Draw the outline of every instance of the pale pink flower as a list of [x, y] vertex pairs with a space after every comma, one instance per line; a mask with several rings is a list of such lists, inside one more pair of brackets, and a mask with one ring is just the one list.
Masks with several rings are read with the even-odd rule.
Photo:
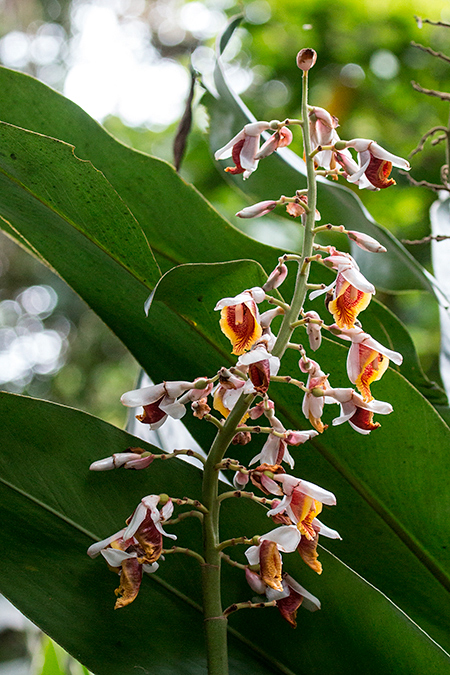
[[373, 140], [357, 138], [346, 142], [346, 147], [355, 149], [358, 154], [358, 169], [355, 171], [347, 170], [348, 175], [347, 180], [358, 185], [360, 189], [367, 188], [383, 189], [395, 184], [395, 180], [389, 177], [393, 166], [406, 170], [410, 170], [410, 165], [408, 161], [392, 154], [387, 151], [380, 146]]
[[273, 200], [264, 200], [266, 201], [259, 202], [251, 206], [243, 208], [243, 209], [235, 214], [237, 217], [244, 218], [251, 218], [260, 217], [265, 215], [273, 210], [277, 206], [278, 202]]
[[257, 169], [258, 163], [256, 156], [259, 150], [260, 135], [264, 131], [268, 130], [270, 126], [269, 122], [262, 121], [246, 124], [243, 129], [224, 146], [215, 152], [215, 158], [217, 160], [232, 157], [236, 167], [227, 167], [224, 171], [234, 174], [242, 173], [245, 180]]

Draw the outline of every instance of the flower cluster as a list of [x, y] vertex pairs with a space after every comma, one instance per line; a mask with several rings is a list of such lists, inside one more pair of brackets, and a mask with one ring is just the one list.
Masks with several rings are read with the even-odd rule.
[[[390, 361], [400, 366], [403, 356], [379, 343], [361, 327], [359, 316], [368, 306], [376, 290], [349, 253], [315, 243], [316, 233], [330, 231], [345, 233], [358, 247], [376, 254], [387, 250], [372, 237], [340, 225], [315, 225], [320, 218], [315, 201], [316, 190], [298, 190], [294, 196], [260, 202], [237, 213], [244, 218], [263, 216], [283, 204], [290, 215], [300, 218], [305, 231], [303, 255], [283, 254], [265, 283], [219, 300], [214, 309], [220, 313], [219, 325], [237, 359], [233, 367], [220, 367], [216, 373], [189, 381], [167, 381], [122, 395], [123, 405], [138, 409], [137, 420], [156, 430], [170, 417], [181, 419], [189, 405], [194, 416], [217, 427], [217, 436], [204, 462], [204, 482], [219, 480], [219, 471], [232, 471], [234, 490], [217, 495], [219, 490], [204, 489], [203, 496], [215, 495], [216, 503], [158, 495], [144, 497], [124, 529], [89, 548], [89, 556], [101, 554], [120, 577], [116, 607], [122, 607], [135, 600], [144, 572], [154, 572], [166, 552], [183, 552], [196, 558], [206, 570], [219, 569], [222, 559], [243, 570], [251, 590], [267, 599], [262, 605], [276, 605], [284, 618], [295, 628], [297, 611], [301, 604], [314, 611], [321, 603], [283, 569], [282, 555], [295, 552], [314, 572], [323, 573], [317, 550], [319, 535], [340, 540], [339, 533], [319, 520], [323, 508], [336, 505], [334, 493], [286, 471], [295, 469], [296, 447], [312, 442], [329, 427], [323, 419], [325, 406], [338, 403], [341, 412], [332, 419], [332, 426], [348, 423], [359, 434], [367, 435], [380, 426], [374, 415], [392, 413], [391, 403], [374, 400], [370, 387], [384, 375]], [[249, 123], [215, 155], [218, 160], [231, 156], [235, 165], [224, 170], [249, 178], [261, 160], [292, 142], [291, 124], [302, 126], [309, 173], [337, 178], [341, 176], [361, 188], [376, 190], [395, 184], [389, 175], [393, 166], [409, 169], [408, 163], [384, 150], [376, 142], [360, 138], [342, 142], [337, 133], [338, 119], [322, 108], [307, 105], [304, 99], [302, 106], [303, 119]], [[224, 499], [243, 496], [269, 507], [265, 514], [277, 527], [262, 535], [240, 536], [218, 543], [219, 531], [211, 519]], [[193, 506], [193, 511], [181, 513], [170, 525], [192, 515], [209, 521], [203, 530], [205, 538], [215, 529], [202, 554], [183, 548], [163, 549], [163, 537], [176, 538], [161, 527], [172, 515], [174, 504]], [[347, 374], [352, 387], [335, 387], [317, 359], [324, 329], [331, 337], [348, 343]], [[92, 463], [91, 470], [101, 471], [115, 468], [146, 469], [159, 457], [167, 460], [168, 454], [156, 455], [137, 447]], [[286, 428], [276, 409], [276, 387], [295, 387], [303, 399], [292, 403], [305, 416], [298, 429]], [[236, 446], [245, 445], [261, 434], [266, 438], [247, 466], [224, 455], [232, 442]], [[336, 274], [332, 284], [308, 284], [310, 264], [321, 265]], [[287, 280], [291, 262], [299, 267], [290, 304], [282, 299], [279, 290]], [[305, 80], [317, 57], [313, 49], [304, 49], [296, 58]], [[328, 326], [316, 310], [307, 307], [308, 293], [310, 302], [324, 294], [326, 309], [334, 320]], [[282, 359], [287, 349], [295, 350], [299, 360], [294, 373], [280, 374]], [[245, 565], [223, 553], [225, 547], [246, 544]], [[296, 329], [305, 330], [309, 349], [294, 341]], [[190, 450], [175, 450], [170, 456], [196, 454]], [[262, 498], [247, 490], [249, 484], [262, 493]], [[261, 143], [261, 135], [270, 130], [273, 134]], [[236, 605], [223, 612], [225, 617], [240, 606]], [[356, 160], [349, 150], [357, 152]]]

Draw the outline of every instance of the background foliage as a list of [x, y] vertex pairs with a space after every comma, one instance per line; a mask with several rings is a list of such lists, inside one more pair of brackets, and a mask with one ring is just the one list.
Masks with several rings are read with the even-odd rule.
[[[447, 67], [410, 46], [411, 38], [445, 50], [446, 29], [418, 29], [411, 15], [426, 12], [430, 18], [448, 18], [440, 3], [398, 3], [386, 9], [377, 3], [342, 2], [337, 6], [317, 1], [300, 7], [290, 2], [269, 3], [258, 1], [243, 4], [247, 22], [238, 30], [227, 56], [230, 73], [255, 116], [272, 119], [299, 111], [300, 81], [292, 55], [306, 43], [320, 52], [310, 100], [327, 108], [341, 119], [341, 135], [373, 137], [397, 154], [407, 156], [424, 130], [444, 119], [442, 105], [413, 92], [408, 80], [417, 79], [424, 87], [447, 88]], [[126, 418], [117, 401], [121, 392], [132, 387], [138, 365], [97, 318], [56, 276], [2, 237], [1, 341], [3, 364], [18, 363], [3, 382], [5, 390], [26, 393], [82, 408], [120, 426]], [[70, 72], [80, 31], [83, 6], [106, 8], [101, 2], [4, 4], [0, 52], [3, 62], [28, 71], [61, 90]], [[145, 38], [162, 60], [177, 61], [187, 67], [191, 51], [204, 81], [212, 85], [210, 72], [213, 20], [201, 36], [195, 29], [185, 31], [181, 41], [168, 37], [168, 24], [183, 26], [183, 7], [200, 3], [108, 2], [122, 27], [137, 19], [149, 28]], [[230, 190], [212, 162], [205, 134], [206, 110], [201, 102], [196, 108], [194, 124], [181, 174], [209, 198], [216, 208], [239, 227], [243, 224], [232, 216], [245, 199]], [[385, 191], [382, 195], [360, 194], [375, 218], [400, 238], [418, 238], [428, 233], [428, 207], [435, 196], [420, 189], [411, 189], [400, 176], [398, 189]], [[424, 295], [416, 291], [405, 296], [380, 296], [398, 312], [410, 329], [427, 372], [437, 380], [436, 357], [438, 349], [436, 304], [423, 301]], [[108, 130], [133, 147], [171, 160], [171, 141], [177, 124], [146, 121], [134, 126], [113, 107], [107, 116], [99, 116]], [[243, 225], [249, 234], [273, 245], [295, 247], [298, 243], [297, 225], [284, 219], [271, 218]], [[413, 163], [413, 175], [435, 181], [442, 159], [436, 151]], [[46, 62], [37, 46], [39, 37], [58, 34], [63, 37], [53, 59]], [[242, 8], [223, 2], [200, 5], [215, 14], [216, 26]], [[11, 63], [11, 36], [14, 32], [26, 36], [27, 50], [22, 63]], [[427, 245], [410, 249], [422, 263], [429, 265]], [[162, 195], [158, 208], [177, 211], [171, 195]], [[170, 250], [157, 257], [164, 270], [170, 265]], [[440, 610], [430, 613], [430, 630]], [[190, 251], [191, 259], [201, 259], [202, 252]], [[328, 473], [318, 461], [313, 471]]]

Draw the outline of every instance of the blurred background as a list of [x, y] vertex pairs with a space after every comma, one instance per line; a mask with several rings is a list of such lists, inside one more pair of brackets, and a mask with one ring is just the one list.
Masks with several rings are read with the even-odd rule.
[[[233, 36], [225, 54], [229, 79], [258, 119], [281, 119], [299, 112], [301, 79], [294, 58], [300, 47], [313, 47], [319, 53], [309, 102], [324, 107], [341, 120], [341, 138], [371, 137], [395, 154], [407, 157], [429, 127], [448, 123], [447, 104], [414, 91], [411, 79], [428, 88], [449, 91], [449, 65], [410, 45], [412, 40], [450, 54], [450, 28], [419, 26], [414, 16], [450, 23], [450, 2], [431, 0], [341, 0], [337, 4], [318, 0], [301, 3], [291, 0], [254, 0], [237, 3], [225, 0], [0, 0], [0, 64], [32, 74], [74, 101], [124, 143], [172, 162], [172, 142], [190, 87], [189, 63], [200, 73], [200, 81], [211, 87], [215, 38], [232, 15], [242, 12], [245, 20]], [[127, 413], [119, 403], [120, 394], [134, 387], [139, 368], [123, 347], [86, 305], [55, 275], [1, 234], [0, 239], [0, 389], [39, 397], [80, 408], [122, 427]], [[227, 218], [253, 236], [278, 246], [294, 246], [298, 235], [295, 223], [278, 231], [262, 220], [243, 223], [233, 216], [242, 205], [212, 161], [207, 138], [208, 120], [199, 85], [195, 97], [194, 123], [180, 174], [195, 185]], [[2, 599], [0, 619], [0, 675], [77, 673], [82, 671], [45, 641], [35, 652], [36, 632]], [[418, 240], [429, 234], [429, 208], [437, 195], [426, 188], [412, 187], [400, 176], [398, 188], [378, 194], [363, 191], [359, 195], [374, 218], [401, 239]], [[412, 292], [397, 296], [380, 296], [409, 327], [426, 372], [438, 382], [439, 331], [437, 303], [424, 301], [424, 293]], [[439, 182], [439, 169], [445, 160], [443, 146], [429, 147], [412, 158], [414, 179]], [[429, 243], [406, 246], [431, 271]], [[45, 671], [46, 659], [54, 668]]]

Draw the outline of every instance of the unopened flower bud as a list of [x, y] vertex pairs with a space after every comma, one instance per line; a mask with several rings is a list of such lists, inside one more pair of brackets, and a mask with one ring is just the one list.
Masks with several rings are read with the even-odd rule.
[[245, 488], [249, 480], [249, 475], [243, 473], [239, 471], [236, 471], [233, 480], [234, 487], [239, 490]]
[[352, 240], [362, 249], [366, 251], [376, 253], [381, 252], [385, 252], [388, 250], [383, 246], [375, 239], [368, 235], [357, 231], [346, 231], [348, 237]]
[[235, 214], [237, 217], [244, 218], [249, 218], [260, 217], [265, 215], [271, 211], [277, 206], [277, 202], [273, 200], [265, 200], [243, 209]]
[[343, 140], [338, 140], [334, 145], [334, 149], [338, 151], [341, 151], [347, 148], [347, 142]]
[[275, 268], [269, 276], [267, 281], [263, 286], [263, 288], [266, 292], [274, 289], [279, 287], [284, 281], [288, 273], [288, 268], [283, 262]]
[[316, 61], [317, 57], [317, 53], [312, 49], [308, 48], [304, 48], [298, 52], [297, 56], [296, 61], [298, 68], [305, 72], [310, 70], [314, 65]]

